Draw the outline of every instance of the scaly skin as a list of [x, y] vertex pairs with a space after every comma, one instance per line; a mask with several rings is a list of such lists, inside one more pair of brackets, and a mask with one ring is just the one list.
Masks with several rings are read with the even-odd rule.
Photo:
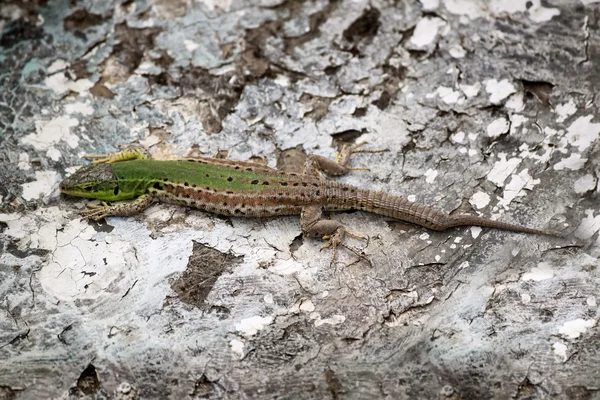
[[92, 206], [82, 214], [96, 221], [108, 216], [125, 216], [139, 213], [156, 201], [184, 205], [226, 216], [261, 217], [301, 214], [301, 226], [304, 233], [313, 236], [323, 236], [331, 241], [325, 247], [334, 246], [343, 245], [344, 234], [348, 233], [339, 222], [322, 218], [322, 211], [361, 210], [417, 224], [433, 230], [441, 231], [452, 227], [473, 225], [519, 232], [558, 236], [554, 233], [465, 214], [461, 215], [449, 215], [431, 207], [409, 201], [405, 198], [384, 192], [358, 188], [350, 185], [322, 179], [318, 171], [323, 171], [331, 175], [343, 175], [352, 169], [346, 166], [352, 153], [363, 152], [356, 146], [351, 148], [345, 147], [335, 162], [321, 156], [309, 155], [302, 174], [286, 173], [256, 163], [200, 157], [169, 161], [148, 160], [143, 153], [133, 150], [128, 150], [103, 156], [87, 156], [99, 159], [93, 164], [82, 168], [60, 184], [60, 190], [67, 195], [99, 199], [106, 201], [135, 200], [131, 202], [111, 205]]

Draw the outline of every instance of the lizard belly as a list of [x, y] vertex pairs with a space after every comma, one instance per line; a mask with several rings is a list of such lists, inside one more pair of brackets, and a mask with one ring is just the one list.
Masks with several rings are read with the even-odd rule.
[[287, 197], [280, 196], [269, 192], [250, 192], [216, 191], [209, 188], [202, 189], [182, 187], [178, 185], [165, 184], [162, 189], [150, 188], [149, 193], [160, 201], [166, 203], [182, 205], [225, 216], [252, 217], [268, 217], [300, 214], [303, 206], [292, 201]]

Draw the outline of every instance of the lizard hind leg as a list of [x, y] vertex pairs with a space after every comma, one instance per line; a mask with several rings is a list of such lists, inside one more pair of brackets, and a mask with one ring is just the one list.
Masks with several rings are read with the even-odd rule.
[[330, 262], [330, 266], [334, 262], [338, 245], [344, 247], [352, 252], [360, 258], [366, 260], [371, 265], [370, 260], [366, 257], [362, 251], [346, 244], [344, 240], [346, 234], [359, 239], [368, 240], [368, 238], [349, 232], [346, 229], [339, 221], [323, 219], [323, 214], [322, 207], [318, 206], [307, 206], [302, 209], [301, 216], [301, 227], [304, 234], [315, 237], [321, 237], [328, 242], [320, 248], [332, 248], [332, 256]]

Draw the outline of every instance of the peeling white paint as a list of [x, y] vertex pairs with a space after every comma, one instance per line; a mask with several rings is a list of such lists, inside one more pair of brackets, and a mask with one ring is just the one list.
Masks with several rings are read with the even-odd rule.
[[60, 116], [49, 121], [35, 121], [36, 132], [23, 137], [22, 142], [24, 144], [33, 146], [37, 150], [43, 151], [62, 141], [66, 142], [71, 148], [76, 148], [79, 142], [79, 138], [70, 132], [70, 128], [77, 126], [79, 123], [77, 119], [64, 116]]
[[26, 201], [37, 199], [41, 196], [46, 196], [51, 194], [57, 187], [58, 182], [60, 181], [60, 175], [55, 171], [36, 171], [35, 174], [36, 179], [35, 181], [22, 184], [22, 196]]
[[585, 332], [589, 329], [595, 326], [596, 320], [592, 319], [586, 320], [579, 318], [574, 320], [565, 322], [562, 327], [559, 328], [559, 333], [571, 339], [575, 339]]
[[582, 194], [592, 190], [596, 187], [596, 179], [593, 175], [589, 174], [585, 174], [576, 180], [573, 185], [574, 191], [578, 194]]
[[596, 232], [600, 230], [600, 214], [594, 217], [594, 210], [589, 209], [585, 210], [586, 216], [581, 221], [574, 233], [574, 236], [578, 238], [583, 240], [587, 240], [591, 238]]
[[469, 267], [470, 265], [471, 264], [467, 261], [465, 261], [461, 263], [458, 267], [459, 270], [461, 270]]
[[[482, 228], [477, 226], [472, 226], [471, 228], [470, 226], [471, 235], [474, 239], [478, 238], [482, 231]], [[470, 245], [465, 245], [464, 248], [466, 248], [470, 247]]]
[[499, 153], [500, 160], [496, 161], [494, 165], [490, 171], [487, 175], [487, 179], [492, 182], [498, 187], [502, 187], [506, 178], [514, 172], [521, 162], [522, 160], [516, 157], [506, 160], [507, 155], [504, 153]]
[[311, 300], [309, 298], [308, 300], [302, 301], [302, 302], [299, 308], [301, 311], [308, 312], [312, 312], [315, 310], [315, 306]]
[[333, 325], [337, 325], [342, 323], [345, 321], [346, 317], [342, 315], [334, 315], [329, 318], [321, 319], [321, 318], [317, 313], [317, 317], [315, 322], [315, 326], [317, 327], [326, 324]]
[[204, 4], [212, 11], [213, 11], [217, 8], [223, 10], [221, 11], [229, 12], [231, 8], [232, 0], [198, 0], [199, 2]]
[[414, 202], [417, 200], [416, 195], [411, 195], [413, 194], [409, 195], [408, 194], [407, 198], [409, 201]]
[[460, 97], [460, 92], [455, 91], [451, 88], [443, 86], [439, 86], [435, 92], [427, 94], [425, 98], [433, 98], [437, 96], [446, 104], [453, 104], [457, 103]]
[[526, 293], [522, 293], [521, 296], [521, 303], [525, 305], [530, 303], [531, 301], [531, 297], [530, 295]]
[[592, 123], [591, 120], [595, 117], [592, 115], [585, 116], [582, 116], [576, 119], [567, 129], [567, 133], [565, 136], [571, 146], [577, 147], [580, 152], [582, 152], [587, 149], [590, 145], [600, 137], [600, 123]]
[[505, 99], [512, 94], [516, 92], [516, 88], [509, 80], [505, 79], [498, 81], [494, 79], [484, 81], [486, 92], [490, 95], [489, 99], [492, 104], [499, 104]]
[[456, 44], [449, 49], [449, 53], [453, 58], [460, 59], [464, 58], [466, 55], [466, 51], [461, 45], [457, 44]]
[[[505, 107], [509, 109], [513, 110], [516, 112], [521, 112], [525, 107], [523, 92], [519, 92], [512, 94], [505, 103]], [[512, 116], [511, 119], [512, 121]]]
[[586, 300], [586, 304], [590, 307], [596, 307], [597, 305], [596, 297], [592, 296], [589, 296]]
[[183, 41], [185, 48], [190, 52], [192, 52], [199, 48], [200, 46], [199, 44], [191, 40], [187, 39]]
[[62, 155], [60, 151], [54, 147], [50, 147], [46, 152], [46, 157], [53, 160], [54, 161], [59, 161]]
[[24, 152], [19, 154], [19, 160], [17, 166], [20, 170], [27, 171], [31, 169], [31, 166], [29, 156], [27, 153]]
[[426, 232], [422, 233], [419, 237], [419, 239], [424, 240], [428, 240], [430, 237], [430, 235]]
[[233, 339], [229, 342], [229, 346], [232, 352], [241, 360], [244, 356], [244, 343], [241, 341], [237, 339]]
[[463, 15], [467, 17], [472, 20], [486, 15], [483, 9], [484, 3], [480, 3], [476, 1], [468, 0], [443, 0], [446, 9], [451, 13], [457, 15]]
[[521, 278], [522, 281], [529, 281], [531, 280], [536, 281], [540, 281], [550, 279], [554, 276], [554, 272], [551, 267], [549, 263], [545, 262], [540, 262], [536, 267], [532, 268], [530, 272], [524, 273]]
[[422, 6], [422, 10], [428, 12], [434, 11], [438, 9], [439, 5], [439, 0], [419, 0]]
[[252, 336], [256, 334], [260, 330], [273, 323], [273, 317], [269, 316], [266, 317], [255, 316], [243, 319], [239, 323], [235, 324], [235, 330], [242, 332], [248, 336]]
[[574, 153], [569, 156], [569, 157], [562, 160], [555, 164], [553, 167], [554, 170], [562, 170], [566, 169], [573, 170], [580, 170], [584, 166], [588, 159], [586, 158], [582, 158], [580, 154]]
[[67, 104], [65, 107], [65, 112], [68, 114], [74, 114], [76, 113], [84, 115], [92, 115], [94, 111], [93, 107], [89, 104], [80, 102], [76, 102], [76, 103]]
[[459, 87], [463, 93], [464, 93], [467, 98], [471, 98], [477, 96], [477, 95], [481, 89], [481, 83], [477, 82], [473, 85], [459, 84]]
[[427, 17], [420, 19], [415, 28], [412, 36], [410, 40], [411, 43], [418, 48], [424, 48], [432, 44], [438, 35], [440, 29], [446, 25], [445, 21], [439, 18], [435, 17]]
[[63, 72], [60, 72], [45, 78], [44, 82], [48, 88], [52, 90], [56, 95], [61, 95], [69, 91], [73, 91], [78, 93], [82, 93], [88, 91], [94, 84], [88, 79], [81, 79], [74, 81], [67, 78]]
[[[511, 132], [515, 133], [514, 132], [515, 128], [517, 128], [524, 124], [528, 119], [524, 116], [519, 114], [512, 114], [510, 117], [511, 125], [510, 123]], [[526, 133], [526, 130], [523, 130], [523, 133]]]
[[272, 304], [274, 303], [274, 299], [272, 294], [270, 293], [264, 295], [263, 299], [266, 304]]
[[49, 66], [47, 70], [49, 74], [52, 74], [58, 71], [62, 70], [66, 68], [70, 65], [69, 63], [62, 59], [57, 59]]
[[487, 128], [487, 135], [492, 138], [496, 138], [503, 134], [508, 133], [510, 125], [507, 119], [501, 117], [496, 119], [489, 124]]
[[526, 195], [525, 189], [531, 190], [537, 185], [541, 183], [541, 179], [533, 179], [531, 175], [529, 175], [527, 168], [517, 174], [513, 174], [510, 181], [505, 185], [503, 192], [502, 200], [499, 204], [505, 207], [509, 205], [516, 197], [521, 197]]
[[450, 136], [450, 140], [454, 143], [458, 143], [461, 144], [465, 142], [465, 133], [462, 131], [460, 131], [455, 133]]
[[424, 174], [426, 178], [425, 181], [428, 183], [433, 183], [438, 175], [438, 171], [437, 170], [429, 169]]
[[490, 197], [487, 193], [479, 191], [475, 193], [474, 193], [469, 200], [470, 204], [474, 206], [475, 208], [480, 209], [487, 207], [490, 202]]
[[570, 100], [566, 103], [561, 104], [557, 106], [555, 110], [558, 115], [557, 120], [560, 123], [564, 121], [570, 116], [574, 114], [577, 110], [577, 108], [573, 100], [574, 99], [568, 99]]
[[550, 21], [554, 16], [560, 15], [560, 10], [557, 8], [549, 8], [541, 6], [540, 0], [530, 0], [533, 5], [529, 9], [529, 18], [533, 21], [539, 23]]
[[555, 342], [552, 346], [553, 351], [556, 355], [560, 357], [563, 362], [567, 360], [567, 354], [566, 356], [567, 346], [564, 344], [559, 342]]

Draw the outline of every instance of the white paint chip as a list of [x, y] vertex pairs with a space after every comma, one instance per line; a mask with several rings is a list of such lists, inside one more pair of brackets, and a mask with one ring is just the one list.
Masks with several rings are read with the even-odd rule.
[[428, 169], [425, 173], [425, 177], [426, 177], [425, 181], [428, 183], [433, 183], [438, 175], [438, 171], [430, 169]]
[[521, 162], [521, 158], [514, 158], [506, 159], [507, 155], [504, 153], [499, 153], [500, 160], [496, 161], [493, 167], [487, 175], [487, 179], [492, 182], [498, 187], [502, 187], [507, 177], [513, 173]]
[[229, 346], [233, 353], [237, 355], [240, 359], [244, 357], [244, 343], [241, 341], [237, 339], [233, 339], [229, 342]]
[[531, 300], [531, 296], [529, 294], [525, 293], [524, 293], [522, 294], [521, 295], [521, 301], [523, 305], [529, 304]]
[[197, 43], [191, 40], [187, 39], [183, 41], [185, 47], [189, 52], [193, 52], [194, 51], [200, 47]]
[[17, 166], [20, 170], [26, 171], [31, 169], [30, 159], [28, 154], [23, 152], [19, 154], [19, 160]]
[[596, 178], [590, 174], [586, 174], [575, 181], [573, 185], [574, 191], [579, 194], [582, 194], [592, 190], [596, 187]]
[[264, 295], [263, 299], [265, 303], [269, 304], [273, 304], [274, 302], [273, 295], [271, 293], [267, 293], [269, 294]]
[[63, 72], [60, 72], [53, 75], [49, 76], [45, 78], [44, 82], [48, 88], [52, 90], [56, 95], [61, 95], [69, 91], [73, 91], [79, 93], [85, 92], [95, 85], [88, 79], [80, 79], [76, 81], [73, 81], [67, 78]]
[[481, 88], [481, 83], [477, 82], [476, 83], [472, 85], [460, 84], [459, 85], [460, 88], [467, 98], [471, 98], [476, 96], [479, 92]]
[[[477, 226], [472, 226], [473, 227], [470, 227], [471, 235], [475, 240], [481, 234], [482, 230], [482, 228]], [[465, 245], [464, 248], [466, 248], [470, 247], [470, 245]]]
[[561, 104], [557, 106], [555, 110], [558, 115], [557, 120], [559, 123], [564, 121], [570, 116], [574, 114], [577, 110], [576, 106], [573, 100], [569, 99], [570, 100], [566, 103]]
[[65, 107], [65, 112], [68, 114], [76, 114], [88, 115], [88, 116], [93, 114], [94, 110], [92, 106], [86, 103], [78, 102], [74, 103], [68, 104]]
[[505, 99], [512, 94], [516, 93], [516, 89], [514, 85], [506, 79], [499, 81], [491, 79], [484, 81], [486, 92], [490, 94], [490, 98], [489, 99], [492, 104], [499, 104]]
[[412, 36], [410, 40], [411, 44], [418, 48], [424, 48], [428, 46], [433, 43], [437, 36], [441, 28], [445, 26], [446, 22], [439, 18], [435, 17], [427, 17], [420, 19], [415, 28]]
[[319, 317], [316, 319], [315, 324], [316, 327], [326, 324], [333, 325], [337, 325], [342, 323], [345, 321], [346, 317], [342, 315], [333, 315], [332, 317], [328, 318], [322, 319]]
[[488, 206], [488, 205], [490, 201], [490, 197], [487, 193], [479, 191], [479, 192], [474, 193], [471, 197], [469, 201], [471, 205], [472, 205], [478, 209], [482, 209]]
[[567, 354], [566, 356], [567, 346], [562, 343], [558, 342], [555, 342], [552, 346], [553, 351], [556, 355], [560, 357], [563, 362], [567, 360]]
[[537, 267], [532, 268], [530, 272], [524, 273], [520, 280], [527, 281], [531, 280], [536, 281], [540, 281], [553, 278], [554, 277], [554, 273], [549, 263], [544, 262], [540, 262]]
[[574, 236], [578, 238], [583, 240], [587, 240], [591, 238], [600, 228], [600, 214], [594, 217], [594, 210], [588, 209], [585, 212], [587, 216], [582, 219], [581, 222], [575, 231]]
[[64, 60], [60, 59], [57, 59], [48, 67], [47, 71], [50, 75], [56, 72], [64, 69], [68, 67], [70, 64]]
[[507, 133], [509, 129], [510, 125], [508, 120], [502, 117], [496, 119], [489, 124], [487, 128], [487, 135], [492, 138], [496, 138], [503, 134]]
[[586, 300], [586, 304], [590, 307], [596, 307], [597, 305], [596, 297], [592, 296], [589, 296]]
[[575, 339], [585, 332], [590, 328], [594, 327], [597, 321], [592, 319], [585, 320], [580, 318], [574, 320], [565, 322], [562, 327], [559, 328], [559, 333], [571, 339]]
[[35, 171], [36, 180], [22, 185], [22, 196], [26, 201], [37, 199], [41, 196], [45, 196], [51, 194], [55, 190], [60, 179], [60, 177], [58, 173], [54, 171]]
[[249, 336], [253, 336], [260, 330], [264, 329], [268, 325], [270, 325], [273, 321], [273, 317], [270, 316], [266, 317], [255, 316], [253, 317], [245, 318], [235, 325], [236, 330], [244, 333]]
[[64, 140], [71, 148], [76, 148], [79, 142], [79, 138], [70, 132], [70, 128], [77, 126], [79, 123], [76, 119], [64, 116], [60, 116], [49, 121], [35, 121], [36, 132], [23, 137], [22, 143], [33, 146], [37, 150], [43, 151], [47, 150], [54, 145]]
[[449, 49], [449, 53], [453, 58], [460, 59], [464, 58], [466, 55], [466, 51], [461, 45], [457, 44], [456, 44]]
[[439, 0], [419, 0], [422, 6], [423, 11], [429, 12], [437, 10], [439, 6]]
[[565, 136], [571, 146], [577, 147], [580, 152], [582, 152], [587, 149], [590, 145], [600, 137], [600, 123], [592, 123], [591, 120], [595, 117], [592, 115], [585, 116], [582, 116], [576, 119], [567, 129], [567, 133]]
[[586, 158], [582, 158], [580, 154], [574, 153], [569, 156], [569, 157], [564, 159], [560, 161], [553, 166], [554, 170], [562, 170], [566, 169], [573, 170], [580, 170], [584, 166], [588, 159]]
[[315, 310], [315, 306], [311, 300], [309, 299], [310, 300], [302, 301], [302, 302], [299, 308], [301, 311], [308, 312], [312, 312]]

